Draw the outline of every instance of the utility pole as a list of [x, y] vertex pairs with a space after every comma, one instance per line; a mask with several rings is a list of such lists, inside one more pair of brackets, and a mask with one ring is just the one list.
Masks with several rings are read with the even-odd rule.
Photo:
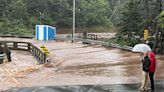
[[42, 23], [41, 22], [42, 12], [38, 13], [40, 14], [40, 26]]
[[74, 42], [75, 36], [75, 2], [76, 4], [75, 0], [73, 0], [73, 25], [72, 38], [72, 42]]

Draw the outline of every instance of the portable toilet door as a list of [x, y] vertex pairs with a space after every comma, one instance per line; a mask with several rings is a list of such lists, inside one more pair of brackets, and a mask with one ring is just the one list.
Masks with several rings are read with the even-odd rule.
[[36, 25], [36, 39], [39, 40], [46, 40], [44, 38], [45, 34], [43, 33], [46, 31], [43, 31], [47, 28], [44, 28], [44, 25]]
[[44, 41], [48, 40], [52, 40], [55, 39], [56, 33], [56, 29], [57, 28], [46, 25], [36, 25], [36, 40], [46, 40]]
[[56, 36], [56, 28], [54, 27], [48, 26], [48, 40], [54, 40]]

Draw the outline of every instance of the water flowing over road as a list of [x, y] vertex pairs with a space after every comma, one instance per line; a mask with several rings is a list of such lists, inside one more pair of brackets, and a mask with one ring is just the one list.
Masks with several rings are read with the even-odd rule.
[[[9, 89], [7, 88], [16, 87], [22, 87], [43, 86], [60, 86], [65, 85], [63, 86], [74, 85], [100, 85], [127, 84], [131, 84], [140, 83], [141, 81], [141, 64], [140, 57], [138, 53], [134, 53], [114, 48], [105, 48], [101, 46], [97, 45], [86, 45], [79, 43], [75, 43], [55, 41], [43, 42], [39, 41], [37, 42], [33, 40], [24, 40], [31, 42], [38, 47], [43, 44], [50, 50], [50, 54], [49, 57], [52, 61], [50, 65], [46, 66], [47, 65], [38, 65], [35, 59], [28, 52], [16, 51], [12, 51], [12, 54], [13, 62], [0, 65], [0, 80], [1, 78], [0, 86], [0, 90]], [[156, 57], [158, 61], [157, 62], [157, 71], [155, 75], [155, 79], [158, 80], [163, 80], [164, 78], [164, 60], [163, 55], [157, 55]]]

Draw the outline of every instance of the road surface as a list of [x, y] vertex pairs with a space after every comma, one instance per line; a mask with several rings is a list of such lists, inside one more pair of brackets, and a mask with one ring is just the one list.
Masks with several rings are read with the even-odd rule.
[[[63, 87], [68, 86], [68, 90], [72, 86], [78, 89], [84, 86], [75, 86], [78, 85], [89, 85], [93, 86], [98, 85], [108, 85], [112, 88], [118, 87], [113, 85], [118, 85], [122, 84], [135, 85], [134, 89], [137, 90], [141, 81], [141, 63], [139, 54], [126, 51], [114, 48], [105, 48], [101, 46], [97, 45], [85, 45], [77, 42], [77, 43], [66, 42], [54, 41], [45, 42], [32, 40], [28, 39], [23, 40], [28, 41], [39, 47], [40, 45], [44, 44], [50, 51], [49, 57], [52, 61], [49, 66], [43, 65], [38, 65], [36, 61], [30, 53], [17, 51], [12, 51], [12, 58], [16, 58], [13, 62], [0, 65], [0, 78], [5, 81], [0, 82], [0, 90], [4, 90], [9, 89], [13, 87], [33, 87], [38, 86], [42, 87], [47, 86], [51, 87], [58, 86]], [[157, 70], [155, 76], [156, 81], [163, 81], [164, 77], [164, 60], [163, 55], [159, 55], [156, 57], [158, 61]], [[15, 39], [18, 41], [23, 39]], [[14, 69], [20, 71], [13, 71]], [[7, 72], [7, 75], [5, 73], [3, 72]], [[72, 91], [75, 92], [77, 91]], [[93, 92], [95, 91], [90, 91]]]

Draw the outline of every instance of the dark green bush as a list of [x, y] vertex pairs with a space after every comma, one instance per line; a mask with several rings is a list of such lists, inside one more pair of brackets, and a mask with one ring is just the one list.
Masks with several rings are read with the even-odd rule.
[[132, 38], [120, 37], [115, 37], [107, 41], [110, 43], [113, 43], [123, 45], [132, 46], [132, 47], [136, 44], [141, 43], [143, 42], [139, 39], [135, 38], [136, 39]]

